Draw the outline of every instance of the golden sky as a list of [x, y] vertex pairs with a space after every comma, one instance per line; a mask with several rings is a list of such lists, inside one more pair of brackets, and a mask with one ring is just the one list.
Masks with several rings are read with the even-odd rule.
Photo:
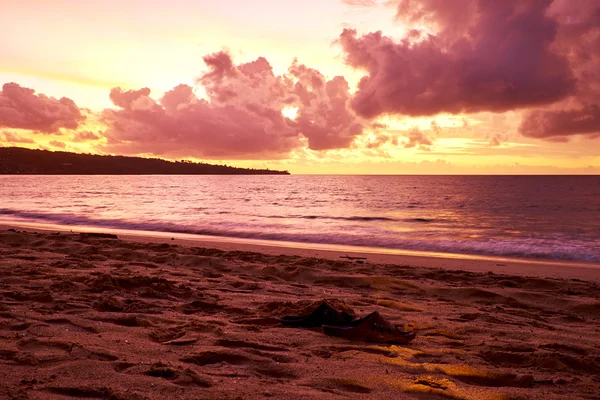
[[83, 152], [149, 156], [207, 161], [243, 166], [288, 169], [291, 173], [348, 174], [439, 174], [600, 173], [600, 28], [593, 18], [600, 10], [596, 1], [530, 0], [485, 5], [474, 0], [441, 1], [437, 0], [307, 0], [297, 3], [273, 0], [239, 1], [170, 0], [90, 1], [0, 0], [0, 86], [0, 145]]

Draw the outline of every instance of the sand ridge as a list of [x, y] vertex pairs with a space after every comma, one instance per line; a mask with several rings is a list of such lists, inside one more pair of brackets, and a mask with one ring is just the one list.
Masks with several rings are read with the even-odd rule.
[[[0, 398], [25, 399], [107, 398], [114, 399], [248, 399], [261, 398], [302, 399], [368, 398], [429, 399], [600, 399], [600, 287], [596, 282], [393, 265], [325, 259], [215, 249], [163, 243], [148, 243], [60, 234], [0, 231], [0, 361], [3, 371]], [[309, 309], [324, 299], [352, 308], [358, 316], [377, 310], [393, 322], [418, 333], [416, 341], [405, 346], [369, 344], [325, 336], [318, 330], [282, 328], [276, 318]]]

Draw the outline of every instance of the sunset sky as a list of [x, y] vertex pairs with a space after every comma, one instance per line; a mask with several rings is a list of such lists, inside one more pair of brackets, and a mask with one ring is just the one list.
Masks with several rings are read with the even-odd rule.
[[0, 145], [31, 148], [197, 160], [248, 167], [286, 169], [293, 173], [414, 173], [600, 173], [600, 3], [596, 0], [305, 0], [299, 3], [277, 0], [168, 0], [78, 0], [0, 0]]

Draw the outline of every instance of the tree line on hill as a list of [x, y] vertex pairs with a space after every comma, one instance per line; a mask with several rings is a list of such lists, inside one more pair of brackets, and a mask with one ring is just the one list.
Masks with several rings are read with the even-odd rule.
[[0, 174], [32, 174], [55, 175], [190, 175], [289, 175], [288, 171], [231, 167], [226, 165], [217, 165], [187, 161], [171, 161], [155, 158], [148, 158], [104, 155], [82, 154], [58, 151], [36, 150], [14, 147], [0, 148]]

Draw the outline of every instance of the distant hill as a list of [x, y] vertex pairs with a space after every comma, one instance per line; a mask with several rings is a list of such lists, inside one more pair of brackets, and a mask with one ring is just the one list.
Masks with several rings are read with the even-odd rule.
[[44, 150], [34, 150], [16, 147], [0, 148], [0, 174], [33, 174], [56, 175], [147, 175], [151, 174], [164, 175], [277, 175], [289, 175], [289, 172], [264, 169], [250, 169], [185, 161], [176, 162], [153, 158], [153, 159], [133, 157], [83, 154], [64, 152], [55, 152]]

